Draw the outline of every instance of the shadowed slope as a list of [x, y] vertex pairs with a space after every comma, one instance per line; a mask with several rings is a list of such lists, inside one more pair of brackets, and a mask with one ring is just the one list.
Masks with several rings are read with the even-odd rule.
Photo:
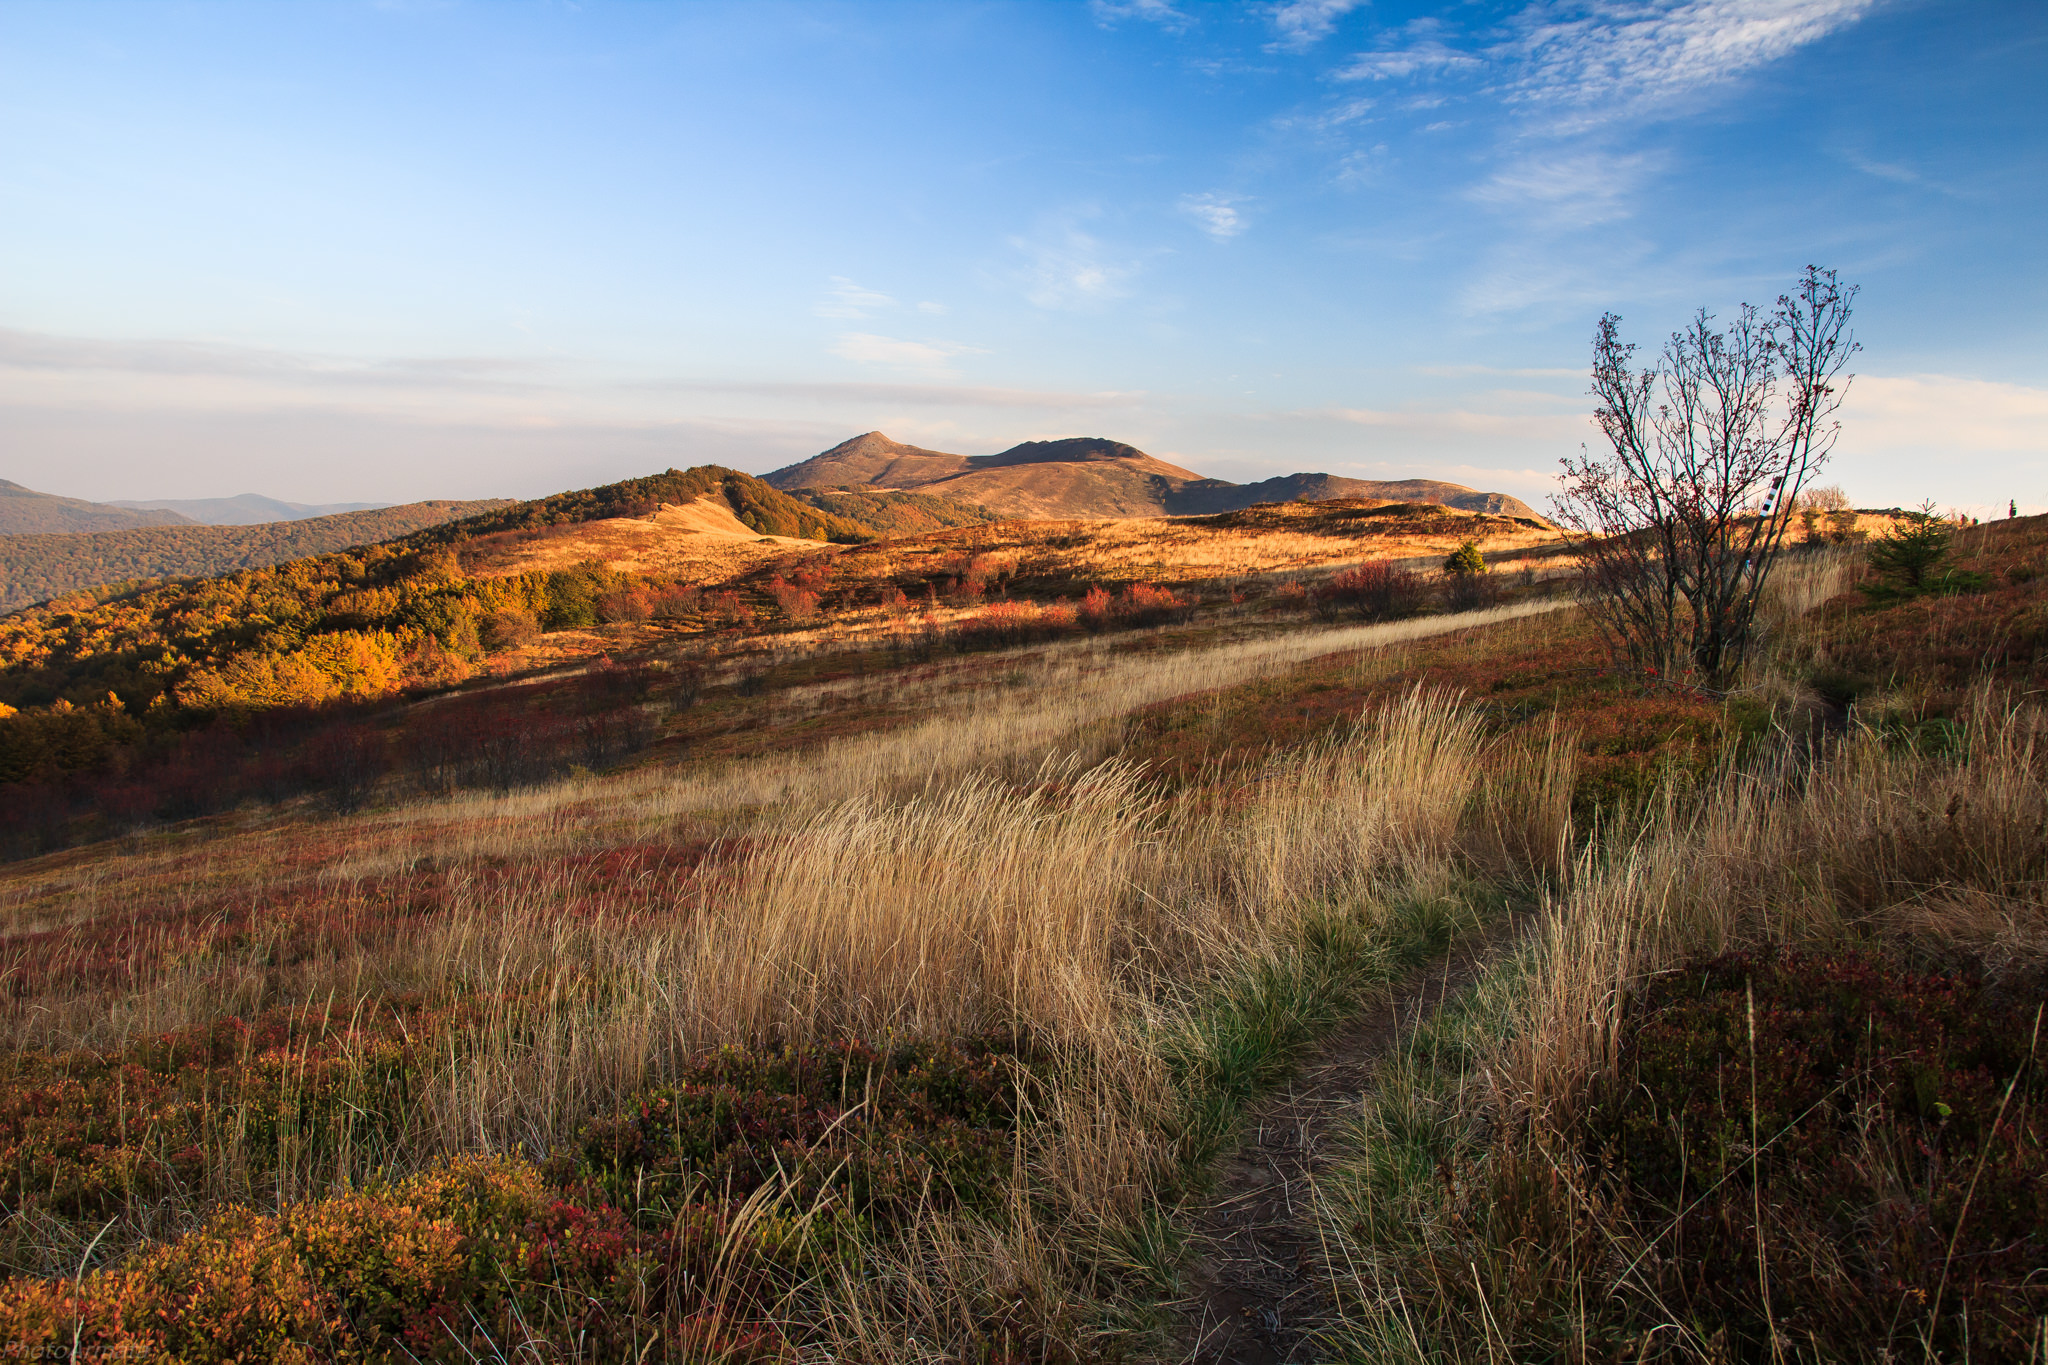
[[171, 510], [136, 510], [38, 492], [8, 480], [0, 479], [0, 535], [31, 534], [55, 534], [117, 530], [141, 527], [188, 525], [189, 519]]
[[247, 525], [166, 525], [91, 532], [0, 536], [0, 612], [91, 586], [165, 577], [209, 576], [272, 565], [299, 558], [386, 540], [505, 505], [502, 500], [430, 501], [322, 517]]

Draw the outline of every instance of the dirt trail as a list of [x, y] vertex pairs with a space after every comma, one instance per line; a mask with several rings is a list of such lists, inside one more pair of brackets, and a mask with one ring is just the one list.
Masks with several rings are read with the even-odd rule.
[[1323, 1040], [1288, 1086], [1252, 1108], [1242, 1126], [1240, 1147], [1220, 1161], [1212, 1197], [1190, 1220], [1190, 1295], [1178, 1305], [1183, 1321], [1180, 1344], [1189, 1365], [1296, 1365], [1316, 1358], [1312, 1333], [1328, 1323], [1333, 1304], [1315, 1213], [1313, 1184], [1338, 1153], [1347, 1123], [1356, 1116], [1381, 1062], [1448, 998], [1472, 983], [1516, 940], [1515, 926], [1501, 925], [1495, 932], [1466, 939], [1446, 956], [1375, 994], [1351, 1020]]

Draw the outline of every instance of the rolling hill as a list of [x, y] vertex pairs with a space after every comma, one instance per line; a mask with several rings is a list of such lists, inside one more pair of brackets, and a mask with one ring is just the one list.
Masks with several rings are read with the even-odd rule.
[[448, 525], [436, 538], [446, 541], [604, 520], [652, 518], [664, 506], [684, 507], [710, 497], [723, 505], [744, 531], [763, 536], [855, 543], [874, 538], [876, 532], [863, 523], [809, 505], [751, 475], [713, 464], [682, 471], [671, 468], [664, 473], [504, 506], [495, 512]]
[[762, 481], [787, 492], [819, 488], [915, 491], [961, 503], [978, 504], [1005, 518], [1086, 518], [1216, 514], [1264, 503], [1342, 498], [1434, 503], [1463, 510], [1542, 521], [1538, 512], [1512, 496], [1434, 480], [1370, 481], [1318, 473], [1296, 473], [1248, 484], [1206, 478], [1120, 442], [1089, 437], [1027, 442], [990, 456], [963, 456], [899, 443], [878, 432], [868, 432], [803, 462], [762, 475]]
[[[459, 504], [440, 504], [433, 524], [392, 538], [256, 563], [207, 576], [156, 577], [87, 599], [77, 594], [0, 616], [0, 708], [38, 708], [62, 701], [98, 704], [111, 690], [134, 716], [155, 705], [212, 710], [315, 703], [464, 677], [495, 617], [511, 614], [557, 629], [597, 624], [601, 597], [647, 585], [633, 574], [701, 582], [745, 574], [771, 558], [875, 539], [869, 527], [801, 502], [735, 470], [701, 466], [446, 518]], [[396, 508], [252, 528], [186, 526], [162, 529], [198, 547], [263, 536], [309, 536], [331, 523], [361, 525], [408, 511]], [[163, 560], [121, 560], [105, 549], [73, 571], [101, 584], [122, 567], [162, 566]], [[14, 537], [44, 556], [102, 541], [97, 536]]]
[[377, 510], [392, 507], [389, 503], [364, 502], [312, 505], [289, 502], [249, 493], [225, 498], [136, 500], [114, 500], [104, 505], [128, 509], [171, 511], [198, 523], [209, 525], [249, 525], [326, 517], [345, 513]]
[[113, 530], [0, 536], [0, 612], [84, 588], [153, 578], [213, 576], [396, 538], [448, 521], [506, 506], [502, 499], [474, 501], [432, 501], [304, 519], [249, 525], [162, 525]]
[[109, 531], [141, 527], [192, 525], [190, 519], [170, 510], [141, 510], [42, 493], [0, 478], [0, 535], [45, 534]]

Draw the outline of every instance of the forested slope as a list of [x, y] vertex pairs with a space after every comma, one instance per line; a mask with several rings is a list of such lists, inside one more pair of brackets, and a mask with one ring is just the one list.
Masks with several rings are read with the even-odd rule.
[[[32, 772], [77, 770], [101, 765], [108, 747], [132, 743], [142, 729], [166, 732], [210, 715], [371, 699], [414, 687], [443, 685], [469, 677], [495, 636], [596, 625], [612, 597], [632, 598], [618, 609], [645, 615], [638, 597], [663, 588], [593, 563], [529, 572], [474, 572], [464, 567], [463, 546], [504, 533], [650, 514], [664, 504], [687, 504], [707, 494], [721, 497], [746, 526], [764, 535], [869, 541], [876, 534], [863, 524], [810, 507], [736, 470], [704, 466], [497, 508], [394, 539], [209, 577], [149, 581], [108, 591], [74, 593], [0, 618], [0, 782], [17, 781]], [[236, 528], [191, 527], [193, 534], [220, 535]]]
[[163, 577], [214, 576], [401, 537], [431, 526], [508, 506], [504, 499], [465, 501], [429, 501], [301, 520], [242, 525], [184, 524], [77, 533], [0, 535], [0, 612], [89, 587]]
[[0, 535], [74, 533], [151, 526], [186, 525], [190, 520], [174, 511], [132, 509], [39, 492], [5, 479], [0, 479]]
[[875, 538], [875, 531], [861, 522], [808, 505], [750, 475], [719, 466], [707, 465], [585, 489], [507, 506], [496, 512], [450, 524], [429, 538], [438, 544], [476, 536], [612, 518], [649, 516], [663, 504], [686, 505], [708, 494], [721, 495], [741, 522], [760, 534], [854, 544]]

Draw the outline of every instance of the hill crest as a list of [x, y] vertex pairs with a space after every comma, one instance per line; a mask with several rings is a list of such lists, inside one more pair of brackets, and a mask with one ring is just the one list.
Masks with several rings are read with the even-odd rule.
[[191, 519], [169, 510], [141, 510], [44, 493], [5, 479], [0, 479], [0, 535], [35, 534], [58, 534], [120, 530], [137, 528], [192, 525]]
[[313, 505], [285, 501], [253, 493], [244, 493], [229, 497], [192, 499], [113, 500], [104, 505], [123, 509], [169, 511], [196, 522], [208, 525], [248, 525], [309, 519], [390, 508], [396, 504], [381, 502], [357, 502]]
[[1513, 496], [1430, 479], [1371, 481], [1319, 473], [1295, 473], [1244, 485], [1202, 476], [1106, 437], [1080, 437], [1024, 442], [990, 456], [966, 456], [907, 445], [876, 431], [862, 434], [805, 461], [764, 474], [761, 481], [786, 493], [818, 488], [913, 491], [985, 508], [1002, 517], [1087, 519], [1214, 514], [1269, 502], [1374, 499], [1392, 502], [1425, 502], [1472, 511], [1543, 521], [1536, 511]]

